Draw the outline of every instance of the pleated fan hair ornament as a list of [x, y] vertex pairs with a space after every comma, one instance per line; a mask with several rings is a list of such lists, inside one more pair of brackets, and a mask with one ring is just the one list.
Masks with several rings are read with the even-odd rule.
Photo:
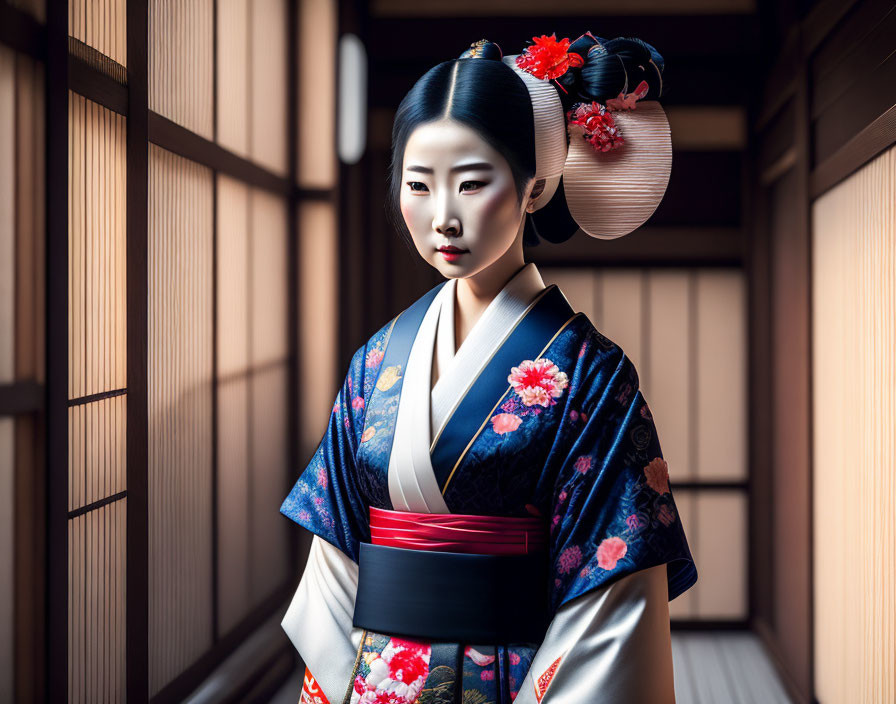
[[532, 104], [535, 130], [536, 184], [543, 180], [545, 184], [534, 205], [533, 219], [540, 236], [553, 242], [566, 241], [579, 227], [590, 236], [602, 239], [614, 239], [633, 232], [653, 214], [665, 194], [671, 170], [672, 154], [670, 127], [665, 113], [658, 100], [663, 90], [663, 59], [654, 47], [637, 38], [602, 39], [587, 32], [574, 41], [544, 35], [537, 37], [518, 55], [504, 56], [499, 46], [484, 39], [475, 42], [460, 57], [499, 60], [515, 71], [525, 84]]

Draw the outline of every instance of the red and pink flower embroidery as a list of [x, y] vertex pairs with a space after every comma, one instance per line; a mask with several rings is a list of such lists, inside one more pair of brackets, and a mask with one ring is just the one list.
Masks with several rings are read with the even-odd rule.
[[578, 457], [574, 464], [575, 470], [579, 473], [584, 474], [588, 472], [592, 465], [592, 457], [588, 455], [583, 455]]
[[522, 421], [520, 417], [511, 413], [501, 413], [491, 418], [493, 429], [496, 433], [501, 434], [514, 431], [518, 428]]
[[566, 574], [578, 568], [582, 561], [582, 556], [581, 549], [577, 546], [573, 546], [563, 551], [559, 556], [557, 562], [557, 569], [562, 574]]
[[623, 539], [618, 537], [611, 537], [603, 540], [597, 550], [598, 566], [607, 570], [611, 570], [615, 568], [619, 559], [623, 558], [627, 551], [627, 545]]
[[392, 637], [381, 653], [368, 653], [370, 672], [366, 677], [359, 675], [355, 679], [351, 700], [351, 704], [411, 704], [416, 701], [428, 674], [432, 647], [426, 643]]
[[367, 354], [365, 361], [365, 366], [368, 368], [373, 368], [378, 366], [381, 362], [384, 356], [384, 354], [382, 350], [378, 348], [372, 348]]
[[508, 381], [525, 406], [539, 405], [543, 407], [553, 406], [569, 383], [567, 375], [563, 372], [550, 360], [546, 358], [539, 358], [535, 360], [525, 360], [517, 367], [512, 367]]

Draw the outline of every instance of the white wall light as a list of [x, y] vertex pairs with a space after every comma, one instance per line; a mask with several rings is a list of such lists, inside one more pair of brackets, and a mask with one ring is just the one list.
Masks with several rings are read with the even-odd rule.
[[339, 40], [338, 99], [338, 154], [341, 161], [347, 164], [357, 163], [363, 155], [366, 144], [367, 120], [367, 60], [365, 46], [355, 34], [343, 34]]

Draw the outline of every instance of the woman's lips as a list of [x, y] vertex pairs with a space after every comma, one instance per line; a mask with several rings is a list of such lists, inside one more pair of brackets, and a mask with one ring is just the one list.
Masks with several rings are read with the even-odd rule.
[[459, 259], [462, 254], [467, 253], [467, 251], [453, 246], [445, 246], [438, 248], [438, 250], [445, 260], [450, 262]]

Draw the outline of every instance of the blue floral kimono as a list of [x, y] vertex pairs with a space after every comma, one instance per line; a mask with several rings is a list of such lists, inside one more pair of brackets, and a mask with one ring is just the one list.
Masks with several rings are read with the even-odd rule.
[[[459, 350], [454, 351], [454, 279], [438, 285], [381, 328], [354, 355], [319, 447], [279, 510], [315, 535], [306, 575], [283, 623], [323, 693], [318, 700], [303, 692], [304, 701], [479, 704], [516, 702], [657, 701], [655, 690], [633, 691], [654, 673], [636, 672], [622, 679], [618, 661], [609, 661], [607, 639], [620, 612], [651, 599], [652, 630], [632, 640], [632, 654], [660, 648], [666, 689], [671, 697], [671, 660], [668, 641], [668, 603], [696, 583], [697, 574], [673, 496], [653, 417], [641, 390], [635, 367], [620, 347], [598, 331], [584, 314], [574, 312], [559, 287], [544, 285], [533, 263], [518, 272], [481, 316]], [[370, 542], [369, 506], [395, 510], [544, 518], [549, 531], [551, 627], [542, 643], [431, 643], [352, 627], [351, 609], [361, 542]], [[434, 389], [430, 390], [432, 360], [440, 374]]]

